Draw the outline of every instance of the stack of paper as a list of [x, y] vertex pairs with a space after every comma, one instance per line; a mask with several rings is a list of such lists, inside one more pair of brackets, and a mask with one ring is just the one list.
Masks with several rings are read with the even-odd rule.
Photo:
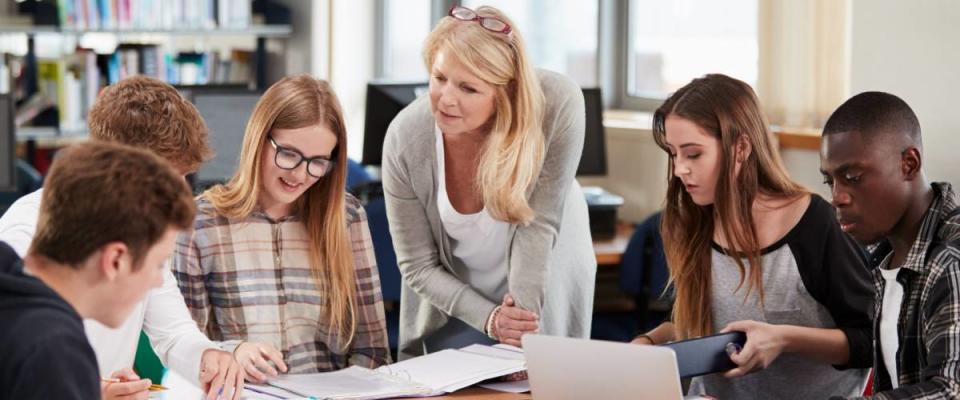
[[422, 396], [427, 394], [430, 390], [411, 382], [407, 382], [390, 377], [362, 367], [353, 366], [345, 369], [326, 373], [291, 375], [284, 375], [270, 380], [268, 385], [285, 390], [298, 396], [325, 399], [374, 399], [410, 396]]
[[[355, 366], [337, 371], [325, 373], [280, 376], [269, 381], [269, 386], [282, 389], [296, 396], [343, 400], [367, 400], [397, 397], [418, 397], [437, 396], [464, 388], [486, 380], [526, 370], [522, 350], [511, 346], [494, 346], [472, 345], [459, 350], [449, 349], [396, 363], [372, 370]], [[253, 390], [265, 390], [263, 386], [247, 385]]]
[[388, 374], [423, 385], [431, 389], [430, 395], [440, 395], [458, 390], [486, 380], [525, 370], [525, 362], [522, 354], [484, 345], [472, 345], [459, 350], [449, 349], [378, 368], [376, 371]]

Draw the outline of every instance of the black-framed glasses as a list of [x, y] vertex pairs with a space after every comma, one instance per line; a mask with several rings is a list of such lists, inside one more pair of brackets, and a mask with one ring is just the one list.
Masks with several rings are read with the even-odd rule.
[[297, 150], [278, 145], [272, 137], [268, 135], [268, 140], [275, 150], [275, 155], [274, 160], [277, 167], [287, 170], [292, 170], [296, 168], [303, 162], [307, 162], [307, 173], [316, 178], [320, 178], [329, 173], [333, 166], [332, 160], [323, 156], [308, 158]]
[[457, 5], [453, 5], [449, 10], [448, 15], [458, 20], [470, 22], [475, 21], [484, 28], [490, 31], [503, 34], [509, 34], [512, 30], [509, 24], [495, 17], [484, 17], [479, 15], [473, 10], [469, 8]]

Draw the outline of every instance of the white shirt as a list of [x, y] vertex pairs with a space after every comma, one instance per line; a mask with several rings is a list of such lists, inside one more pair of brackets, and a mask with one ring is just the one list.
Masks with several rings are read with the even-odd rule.
[[436, 149], [438, 166], [438, 198], [437, 205], [442, 226], [451, 240], [451, 244], [453, 256], [461, 261], [466, 268], [462, 271], [455, 271], [469, 284], [492, 301], [499, 303], [507, 291], [507, 278], [508, 274], [507, 257], [510, 223], [494, 220], [485, 207], [480, 212], [472, 214], [461, 214], [453, 206], [448, 197], [445, 182], [445, 159], [442, 132], [436, 127]]
[[[172, 272], [169, 267], [164, 270], [162, 286], [149, 292], [142, 301], [135, 306], [127, 320], [118, 329], [112, 329], [93, 320], [84, 320], [85, 330], [88, 340], [96, 353], [101, 376], [109, 376], [116, 370], [133, 366], [141, 328], [145, 331], [150, 339], [153, 349], [164, 365], [196, 383], [199, 379], [199, 372], [202, 353], [208, 349], [220, 349], [217, 345], [209, 340], [200, 331], [190, 315]], [[35, 233], [42, 193], [40, 189], [17, 200], [0, 219], [0, 240], [9, 244], [21, 258], [26, 254]]]
[[892, 386], [895, 390], [899, 385], [897, 366], [897, 354], [899, 347], [898, 322], [904, 293], [903, 286], [895, 279], [901, 268], [890, 269], [882, 268], [890, 263], [890, 255], [881, 265], [880, 271], [885, 281], [881, 312], [881, 319], [879, 329], [879, 340], [884, 364], [888, 373]]

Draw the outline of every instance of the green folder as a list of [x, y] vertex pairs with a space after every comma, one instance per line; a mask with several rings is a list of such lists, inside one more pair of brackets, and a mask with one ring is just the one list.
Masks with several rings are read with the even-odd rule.
[[153, 350], [148, 337], [142, 330], [139, 341], [134, 363], [134, 369], [141, 378], [148, 378], [154, 383], [160, 384], [166, 370]]

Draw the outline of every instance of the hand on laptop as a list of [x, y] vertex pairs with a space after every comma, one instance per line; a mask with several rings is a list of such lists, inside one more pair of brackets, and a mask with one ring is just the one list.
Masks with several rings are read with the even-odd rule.
[[729, 324], [719, 332], [724, 333], [732, 331], [743, 331], [747, 337], [744, 347], [737, 353], [731, 354], [730, 359], [739, 366], [723, 374], [726, 378], [730, 378], [742, 376], [767, 367], [783, 352], [785, 343], [779, 326], [756, 321], [737, 321]]
[[148, 399], [149, 395], [148, 389], [152, 382], [148, 379], [142, 379], [130, 368], [124, 368], [111, 374], [110, 378], [114, 380], [119, 379], [121, 382], [111, 382], [101, 381], [101, 392], [102, 400], [125, 399], [135, 400], [144, 399]]
[[222, 394], [229, 399], [235, 400], [239, 400], [242, 392], [244, 380], [244, 374], [242, 369], [231, 353], [214, 349], [207, 349], [203, 354], [201, 359], [200, 380], [201, 385], [207, 393], [207, 399], [216, 399]]
[[278, 376], [279, 372], [287, 372], [287, 367], [284, 362], [282, 353], [270, 344], [254, 342], [244, 342], [234, 350], [234, 356], [239, 363], [245, 373], [245, 380], [256, 383], [264, 383], [268, 377], [274, 377]]
[[521, 347], [521, 336], [527, 333], [539, 333], [539, 318], [537, 314], [523, 309], [517, 306], [510, 294], [506, 294], [504, 298], [494, 324], [494, 336], [498, 338], [501, 343]]

